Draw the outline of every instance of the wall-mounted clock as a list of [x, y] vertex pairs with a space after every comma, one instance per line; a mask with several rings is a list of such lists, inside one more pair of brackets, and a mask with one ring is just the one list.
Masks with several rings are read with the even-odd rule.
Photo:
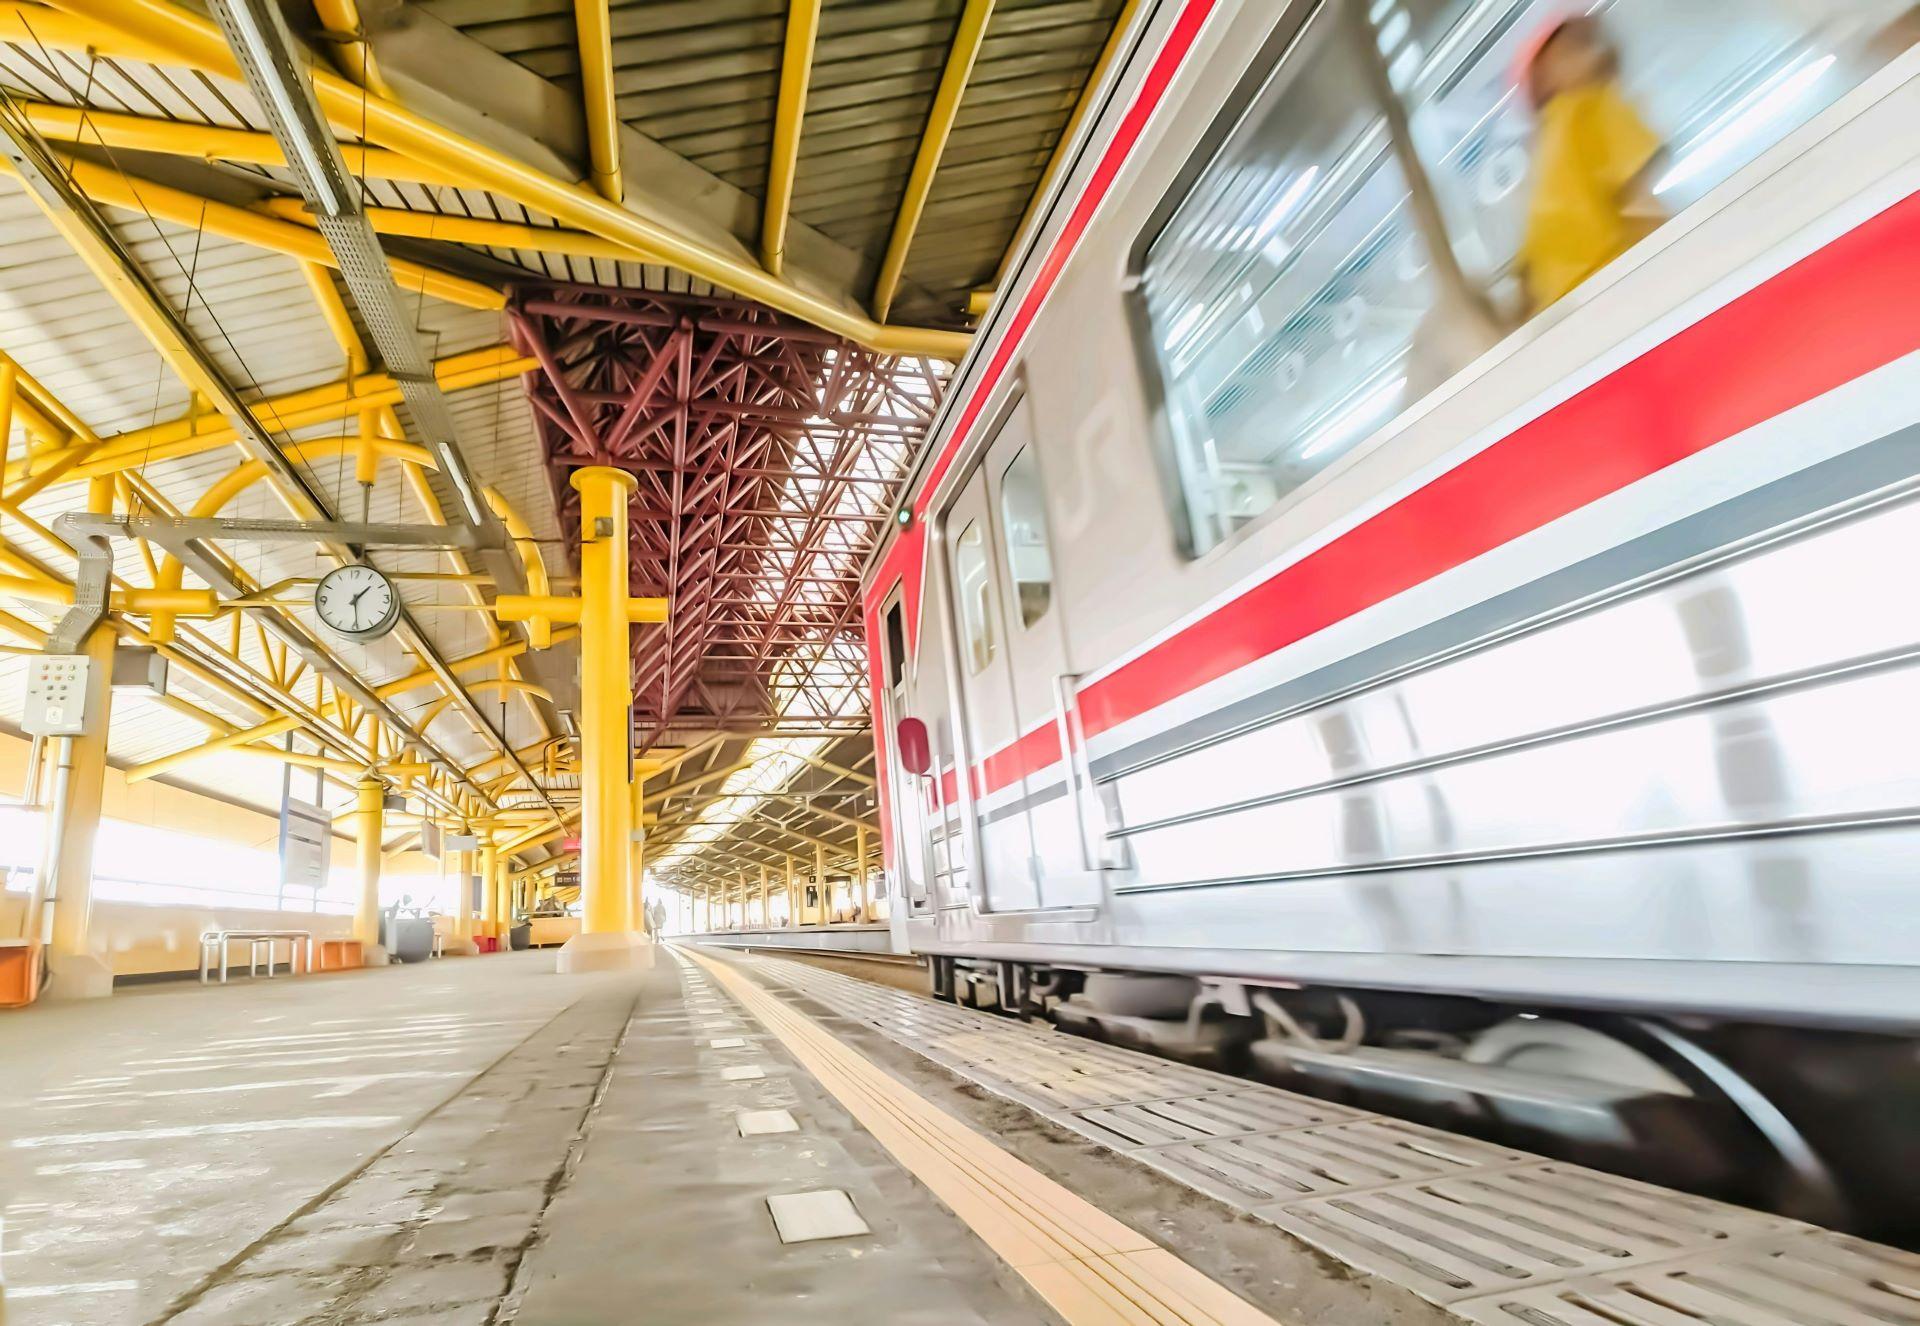
[[402, 600], [391, 581], [375, 567], [361, 564], [351, 564], [334, 569], [321, 579], [315, 589], [314, 606], [321, 623], [337, 634], [356, 641], [370, 641], [386, 635], [398, 621]]

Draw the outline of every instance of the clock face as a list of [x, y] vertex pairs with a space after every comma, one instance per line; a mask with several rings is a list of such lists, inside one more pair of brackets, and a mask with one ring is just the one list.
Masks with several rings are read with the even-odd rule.
[[378, 569], [363, 565], [349, 565], [332, 570], [317, 584], [314, 601], [315, 611], [322, 623], [334, 632], [353, 639], [368, 640], [384, 635], [393, 627], [399, 615], [400, 599], [391, 582]]

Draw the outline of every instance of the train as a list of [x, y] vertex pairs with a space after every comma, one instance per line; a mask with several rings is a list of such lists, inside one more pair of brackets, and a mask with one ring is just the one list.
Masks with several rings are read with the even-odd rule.
[[1164, 0], [1140, 4], [948, 395], [863, 584], [893, 950], [928, 955], [937, 993], [1097, 1035], [1912, 1244], [1920, 1228], [1908, 1175], [1920, 1165], [1920, 601], [1907, 578], [1920, 537], [1920, 53], [1904, 47], [1905, 5], [1618, 0], [1585, 7], [1617, 49], [1619, 91], [1661, 139], [1647, 182], [1660, 222], [1551, 305], [1521, 317], [1518, 287], [1538, 128], [1515, 64], [1564, 9], [1538, 0]]

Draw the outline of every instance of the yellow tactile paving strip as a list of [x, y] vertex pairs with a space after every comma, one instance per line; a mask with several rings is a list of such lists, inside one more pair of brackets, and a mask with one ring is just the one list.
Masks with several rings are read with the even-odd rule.
[[1276, 1326], [1276, 1320], [1148, 1239], [1029, 1166], [900, 1082], [814, 1021], [766, 991], [738, 967], [696, 952], [682, 950], [719, 980], [875, 1138], [1073, 1326]]

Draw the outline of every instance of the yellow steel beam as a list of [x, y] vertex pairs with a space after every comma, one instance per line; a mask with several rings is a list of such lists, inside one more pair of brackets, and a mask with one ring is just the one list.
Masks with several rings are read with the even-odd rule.
[[[249, 744], [281, 735], [304, 724], [298, 716], [283, 715], [223, 737], [131, 767], [125, 772], [128, 782], [142, 781], [166, 772], [205, 754]], [[448, 663], [449, 672], [457, 673], [517, 656], [527, 649], [525, 642], [512, 641]], [[438, 682], [438, 675], [430, 669], [420, 670], [371, 688], [379, 699], [389, 700], [418, 687]], [[569, 638], [574, 632], [556, 632], [556, 639]]]
[[764, 206], [760, 250], [762, 266], [773, 276], [782, 276], [786, 235], [821, 8], [821, 0], [790, 0], [785, 30], [784, 49]]
[[[1141, 0], [1124, 0], [1107, 39], [1090, 70], [1077, 101], [1052, 150], [995, 273], [994, 286], [997, 290], [1006, 280], [1014, 254], [1060, 169], [1076, 135], [1091, 107], [1093, 99], [1132, 25]], [[985, 311], [994, 291], [976, 291], [969, 297], [969, 313], [979, 317]], [[983, 295], [988, 297], [976, 311], [973, 303]]]
[[[550, 594], [550, 584], [545, 565], [533, 532], [524, 519], [495, 487], [489, 486], [483, 489], [483, 498], [500, 519], [519, 555], [530, 596], [540, 598]], [[534, 649], [547, 649], [551, 640], [553, 620], [543, 616], [537, 616], [528, 622], [530, 641]]]
[[314, 9], [325, 30], [323, 36], [333, 48], [334, 62], [347, 78], [377, 95], [388, 98], [393, 95], [380, 73], [370, 44], [364, 40], [364, 29], [356, 0], [313, 0]]
[[349, 378], [357, 377], [368, 369], [368, 358], [344, 301], [326, 267], [316, 262], [302, 262], [301, 269], [327, 326], [346, 358], [346, 368]]
[[[371, 207], [362, 210], [376, 233], [483, 247], [520, 249], [561, 255], [632, 261], [651, 261], [650, 257], [628, 246], [577, 230], [393, 208]], [[258, 210], [278, 218], [311, 227], [313, 216], [302, 200], [282, 197], [263, 201]]]
[[[46, 451], [9, 463], [5, 473], [8, 484], [79, 457], [64, 477], [75, 480], [135, 469], [147, 463], [215, 450], [236, 442], [238, 435], [231, 422], [216, 414], [198, 413], [155, 425], [114, 435], [95, 450], [85, 446]], [[366, 409], [397, 405], [402, 399], [399, 385], [388, 374], [376, 373], [262, 399], [251, 406], [258, 417], [272, 429], [284, 432], [347, 420]], [[448, 392], [497, 383], [537, 367], [537, 361], [504, 344], [444, 358], [433, 365], [440, 388]]]
[[993, 11], [994, 0], [967, 0], [956, 30], [877, 277], [871, 303], [874, 316], [884, 323], [900, 284], [906, 259], [926, 206], [939, 164], [950, 136]]
[[[127, 175], [66, 154], [57, 154], [76, 187], [96, 202], [142, 214], [313, 263], [337, 268], [338, 259], [317, 231], [256, 212]], [[504, 308], [504, 294], [482, 283], [443, 273], [406, 260], [389, 260], [396, 282], [404, 288], [478, 310]], [[11, 166], [0, 163], [10, 174]]]
[[[496, 192], [559, 223], [615, 240], [671, 266], [886, 354], [922, 355], [957, 361], [968, 347], [967, 333], [935, 329], [885, 326], [851, 308], [771, 275], [729, 241], [724, 248], [697, 240], [458, 133], [391, 100], [372, 95], [339, 77], [317, 69], [311, 78], [320, 106], [338, 131], [362, 134], [366, 140], [426, 164], [460, 172], [468, 188]], [[178, 65], [229, 79], [240, 77], [234, 58], [213, 21], [165, 0], [55, 0], [55, 7], [81, 22], [64, 29], [62, 47]], [[0, 39], [21, 27], [20, 11], [36, 7], [7, 0], [0, 4]]]
[[[285, 166], [284, 152], [271, 133], [161, 119], [124, 113], [25, 101], [22, 106], [29, 122], [43, 137], [56, 142], [95, 144], [106, 148], [144, 151], [211, 161], [278, 166]], [[427, 167], [388, 150], [344, 142], [339, 145], [349, 172], [357, 177], [446, 186], [456, 186], [462, 178], [455, 172]]]
[[[177, 334], [172, 323], [147, 289], [125, 268], [99, 232], [81, 215], [44, 198], [38, 189], [29, 187], [24, 192], [183, 383], [195, 391], [214, 398], [221, 394], [221, 388], [209, 378], [201, 362]], [[29, 467], [50, 455], [44, 451], [24, 462]], [[14, 174], [11, 163], [0, 160], [0, 172]], [[13, 481], [14, 465], [8, 464], [7, 481]]]
[[820, 757], [795, 753], [805, 763], [842, 778], [854, 781], [870, 787], [875, 785], [876, 780], [873, 776], [865, 774]]
[[100, 48], [101, 33], [97, 25], [84, 16], [64, 12], [33, 0], [5, 0], [0, 6], [0, 39], [14, 42], [29, 50], [44, 48], [82, 54], [96, 50], [102, 55], [117, 58], [162, 63], [173, 58], [166, 46], [146, 42], [129, 33], [113, 33], [104, 50]]
[[574, 0], [582, 99], [589, 147], [590, 180], [597, 194], [618, 205], [624, 198], [620, 145], [621, 122], [618, 115], [613, 83], [612, 38], [608, 0]]
[[[370, 446], [381, 454], [416, 466], [435, 464], [429, 452], [421, 446], [387, 438], [333, 437], [285, 446], [282, 451], [290, 460], [305, 461]], [[248, 487], [271, 477], [266, 463], [258, 459], [245, 461], [206, 489], [187, 513], [192, 518], [211, 518]], [[166, 554], [155, 582], [157, 591], [180, 591], [184, 569], [183, 564], [171, 553]], [[172, 639], [174, 611], [162, 605], [153, 613], [150, 630], [155, 640], [166, 643]]]
[[877, 828], [875, 821], [859, 819], [815, 804], [810, 800], [775, 791], [761, 794], [767, 798], [794, 806], [808, 813], [850, 826], [860, 828]]
[[[772, 829], [790, 838], [805, 842], [817, 848], [837, 853], [852, 851], [847, 846], [807, 833], [770, 818], [757, 817], [746, 821], [721, 821], [722, 827], [729, 829]], [[697, 855], [706, 853], [710, 848], [725, 851], [718, 845], [730, 841], [743, 845], [750, 845], [778, 853], [782, 850], [774, 845], [727, 833], [708, 842], [689, 845], [689, 850]], [[696, 818], [682, 821], [672, 821], [665, 827], [688, 828], [711, 821]]]
[[650, 806], [703, 784], [724, 778], [757, 762], [757, 757], [751, 757], [695, 776], [648, 794], [645, 799], [645, 804]]

